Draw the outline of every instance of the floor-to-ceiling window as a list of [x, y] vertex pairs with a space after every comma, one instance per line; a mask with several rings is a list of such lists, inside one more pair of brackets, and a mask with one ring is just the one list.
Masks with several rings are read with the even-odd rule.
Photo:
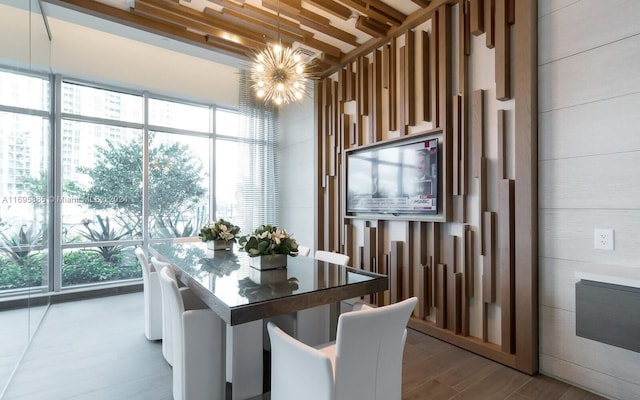
[[48, 77], [0, 70], [0, 295], [13, 296], [35, 291], [45, 290], [48, 285], [48, 236], [49, 216], [48, 203], [50, 139], [50, 86]]
[[[263, 209], [275, 206], [264, 200], [272, 195], [274, 189], [264, 184], [275, 172], [272, 161], [276, 140], [244, 133], [240, 116], [237, 111], [124, 88], [114, 87], [57, 76], [50, 84], [49, 77], [36, 77], [14, 72], [3, 72], [0, 79], [6, 101], [2, 102], [0, 182], [3, 202], [0, 217], [1, 250], [0, 297], [21, 288], [36, 286], [53, 292], [140, 279], [141, 273], [133, 253], [135, 246], [156, 245], [178, 240], [197, 240], [200, 227], [213, 218], [224, 218], [238, 224], [246, 234], [262, 223], [278, 223], [272, 216], [278, 214]], [[50, 104], [50, 87], [54, 87], [54, 102]], [[30, 99], [20, 100], [28, 88]], [[183, 255], [196, 258], [202, 254]]]

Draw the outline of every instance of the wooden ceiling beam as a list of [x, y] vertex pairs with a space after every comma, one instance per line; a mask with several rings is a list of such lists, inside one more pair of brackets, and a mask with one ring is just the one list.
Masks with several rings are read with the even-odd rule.
[[407, 17], [407, 16], [389, 5], [384, 3], [379, 0], [366, 0], [367, 6], [370, 8], [374, 8], [380, 12], [390, 17], [391, 21], [388, 21], [395, 25], [401, 24]]
[[[354, 46], [359, 46], [356, 36], [332, 26], [329, 19], [324, 17], [309, 10], [302, 9], [297, 12], [293, 12], [291, 7], [283, 9], [281, 1], [280, 6], [280, 14], [299, 21], [300, 25], [309, 27], [336, 39]], [[277, 1], [271, 0], [262, 0], [262, 5], [264, 7], [277, 12]]]
[[[135, 7], [132, 9], [134, 13], [187, 26], [192, 29], [200, 31], [206, 34], [220, 39], [224, 43], [229, 42], [239, 44], [249, 48], [263, 48], [265, 44], [262, 35], [248, 35], [248, 32], [238, 32], [238, 29], [228, 24], [218, 24], [215, 26], [207, 22], [201, 21], [195, 15], [186, 15], [182, 10], [172, 9], [174, 7], [185, 7], [183, 6], [178, 6], [159, 0], [136, 0]], [[192, 9], [188, 9], [194, 11], [199, 14], [202, 14]], [[235, 40], [230, 38], [235, 35]]]
[[325, 54], [332, 57], [339, 59], [344, 55], [340, 49], [325, 42], [323, 42], [315, 38], [311, 37], [312, 38], [305, 38], [302, 43], [320, 51]]
[[256, 20], [259, 20], [272, 25], [277, 29], [278, 23], [279, 23], [282, 30], [286, 30], [306, 37], [309, 36], [313, 36], [313, 34], [302, 29], [301, 29], [299, 24], [288, 19], [282, 18], [278, 21], [276, 14], [258, 8], [249, 4], [239, 5], [229, 0], [207, 0], [210, 2], [223, 7], [223, 13], [228, 12], [234, 12]]
[[305, 0], [309, 3], [317, 7], [330, 14], [343, 20], [348, 20], [352, 13], [350, 9], [335, 1], [331, 0]]
[[377, 21], [361, 15], [359, 16], [355, 26], [359, 29], [368, 34], [374, 37], [385, 37], [390, 27], [386, 24], [382, 24]]
[[[277, 26], [261, 19], [246, 16], [246, 15], [230, 8], [223, 8], [221, 16], [229, 21], [228, 22], [240, 24], [242, 25], [249, 24], [253, 26], [258, 26], [262, 29], [268, 30], [272, 32], [277, 32], [278, 28]], [[280, 30], [281, 35], [286, 36], [295, 41], [302, 41], [306, 37], [313, 36], [312, 33], [299, 29], [292, 30], [288, 27], [281, 27]], [[205, 7], [204, 13], [209, 14], [215, 11]]]
[[394, 18], [378, 10], [375, 6], [371, 6], [363, 0], [341, 0], [341, 2], [357, 11], [357, 12], [377, 21], [384, 24], [388, 23], [398, 27], [402, 22], [394, 19]]
[[428, 6], [431, 0], [412, 0], [412, 2], [422, 7], [424, 7]]
[[[397, 27], [391, 27], [385, 38], [374, 38], [356, 48], [342, 57], [341, 64], [342, 65], [352, 62], [359, 57], [370, 53], [388, 42], [393, 38], [400, 36], [408, 30], [424, 22], [430, 18], [434, 10], [443, 5], [448, 4], [456, 4], [459, 0], [431, 0], [428, 6], [420, 9], [409, 15], [401, 25]], [[329, 76], [339, 68], [331, 68], [324, 72], [323, 77]]]

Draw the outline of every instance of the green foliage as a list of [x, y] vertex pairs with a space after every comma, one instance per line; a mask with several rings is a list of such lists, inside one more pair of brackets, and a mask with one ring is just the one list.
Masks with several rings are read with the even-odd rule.
[[2, 244], [0, 246], [0, 252], [8, 255], [11, 260], [19, 265], [26, 265], [34, 254], [34, 247], [42, 245], [44, 241], [41, 231], [34, 231], [33, 227], [29, 227], [25, 232], [24, 226], [21, 226], [18, 232], [6, 237], [5, 233], [0, 233], [0, 240], [2, 240]]
[[249, 256], [254, 257], [264, 255], [284, 254], [294, 257], [298, 255], [298, 243], [293, 237], [284, 230], [271, 225], [263, 225], [255, 230], [252, 234], [241, 237], [238, 242], [242, 250], [247, 252]]
[[[95, 242], [116, 241], [131, 236], [131, 229], [126, 227], [118, 229], [117, 233], [114, 227], [113, 229], [110, 225], [109, 217], [102, 218], [100, 215], [96, 215], [98, 229], [94, 229], [91, 225], [95, 223], [88, 219], [83, 219], [82, 224], [85, 228], [87, 232], [80, 232], [81, 236], [91, 241]], [[122, 249], [122, 246], [100, 246], [95, 249], [87, 250], [98, 252], [106, 262], [114, 262], [115, 256], [119, 255]]]
[[[112, 256], [112, 261], [108, 262], [98, 253], [88, 250], [64, 252], [63, 258], [62, 281], [63, 286], [94, 283], [137, 278], [141, 278], [141, 270], [133, 255], [129, 257], [123, 253]], [[35, 253], [24, 265], [19, 265], [8, 257], [0, 257], [0, 290], [9, 289], [25, 288], [42, 285], [42, 271], [46, 266], [46, 256], [40, 253]]]
[[[76, 185], [67, 185], [66, 191], [81, 198], [92, 199], [102, 199], [105, 201], [93, 201], [86, 203], [92, 209], [113, 211], [117, 216], [129, 222], [129, 225], [140, 227], [142, 213], [142, 179], [143, 175], [142, 152], [142, 144], [138, 141], [125, 144], [117, 144], [107, 141], [106, 146], [100, 147], [95, 165], [91, 168], [83, 167], [79, 168], [79, 172], [86, 174], [91, 178], [92, 183], [89, 188], [83, 188]], [[149, 192], [150, 214], [158, 221], [165, 221], [195, 207], [206, 193], [205, 188], [201, 186], [202, 168], [201, 162], [192, 156], [186, 144], [163, 144], [149, 146]]]
[[239, 227], [230, 222], [221, 218], [216, 221], [208, 223], [202, 227], [198, 236], [205, 242], [209, 241], [220, 240], [235, 242], [240, 229]]
[[202, 226], [206, 218], [206, 214], [205, 207], [198, 207], [196, 210], [195, 220], [185, 220], [183, 213], [179, 213], [173, 218], [167, 217], [155, 222], [154, 237], [166, 238], [173, 237], [190, 237], [195, 236], [196, 228], [198, 226]]
[[122, 254], [113, 255], [111, 262], [107, 261], [100, 255], [89, 250], [66, 252], [64, 256], [62, 275], [62, 283], [64, 286], [120, 280], [137, 278], [141, 277], [141, 269], [137, 262], [131, 258], [125, 260]]
[[9, 257], [0, 257], [0, 290], [9, 289], [25, 288], [42, 285], [42, 273], [44, 258], [43, 254], [36, 253], [25, 259], [21, 260], [22, 264], [18, 264], [16, 261]]

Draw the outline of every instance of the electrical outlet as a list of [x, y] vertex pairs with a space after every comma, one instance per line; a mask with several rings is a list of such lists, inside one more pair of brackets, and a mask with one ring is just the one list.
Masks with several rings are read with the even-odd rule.
[[614, 229], [608, 229], [594, 228], [594, 249], [610, 250], [614, 250]]

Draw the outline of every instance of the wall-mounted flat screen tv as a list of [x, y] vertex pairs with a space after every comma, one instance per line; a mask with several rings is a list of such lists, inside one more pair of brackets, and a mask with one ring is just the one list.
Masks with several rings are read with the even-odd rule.
[[372, 213], [397, 215], [404, 214], [435, 214], [438, 210], [438, 157], [439, 151], [438, 138], [431, 137], [416, 141], [399, 141], [384, 145], [348, 152], [347, 157], [347, 214], [354, 215], [361, 213]]

